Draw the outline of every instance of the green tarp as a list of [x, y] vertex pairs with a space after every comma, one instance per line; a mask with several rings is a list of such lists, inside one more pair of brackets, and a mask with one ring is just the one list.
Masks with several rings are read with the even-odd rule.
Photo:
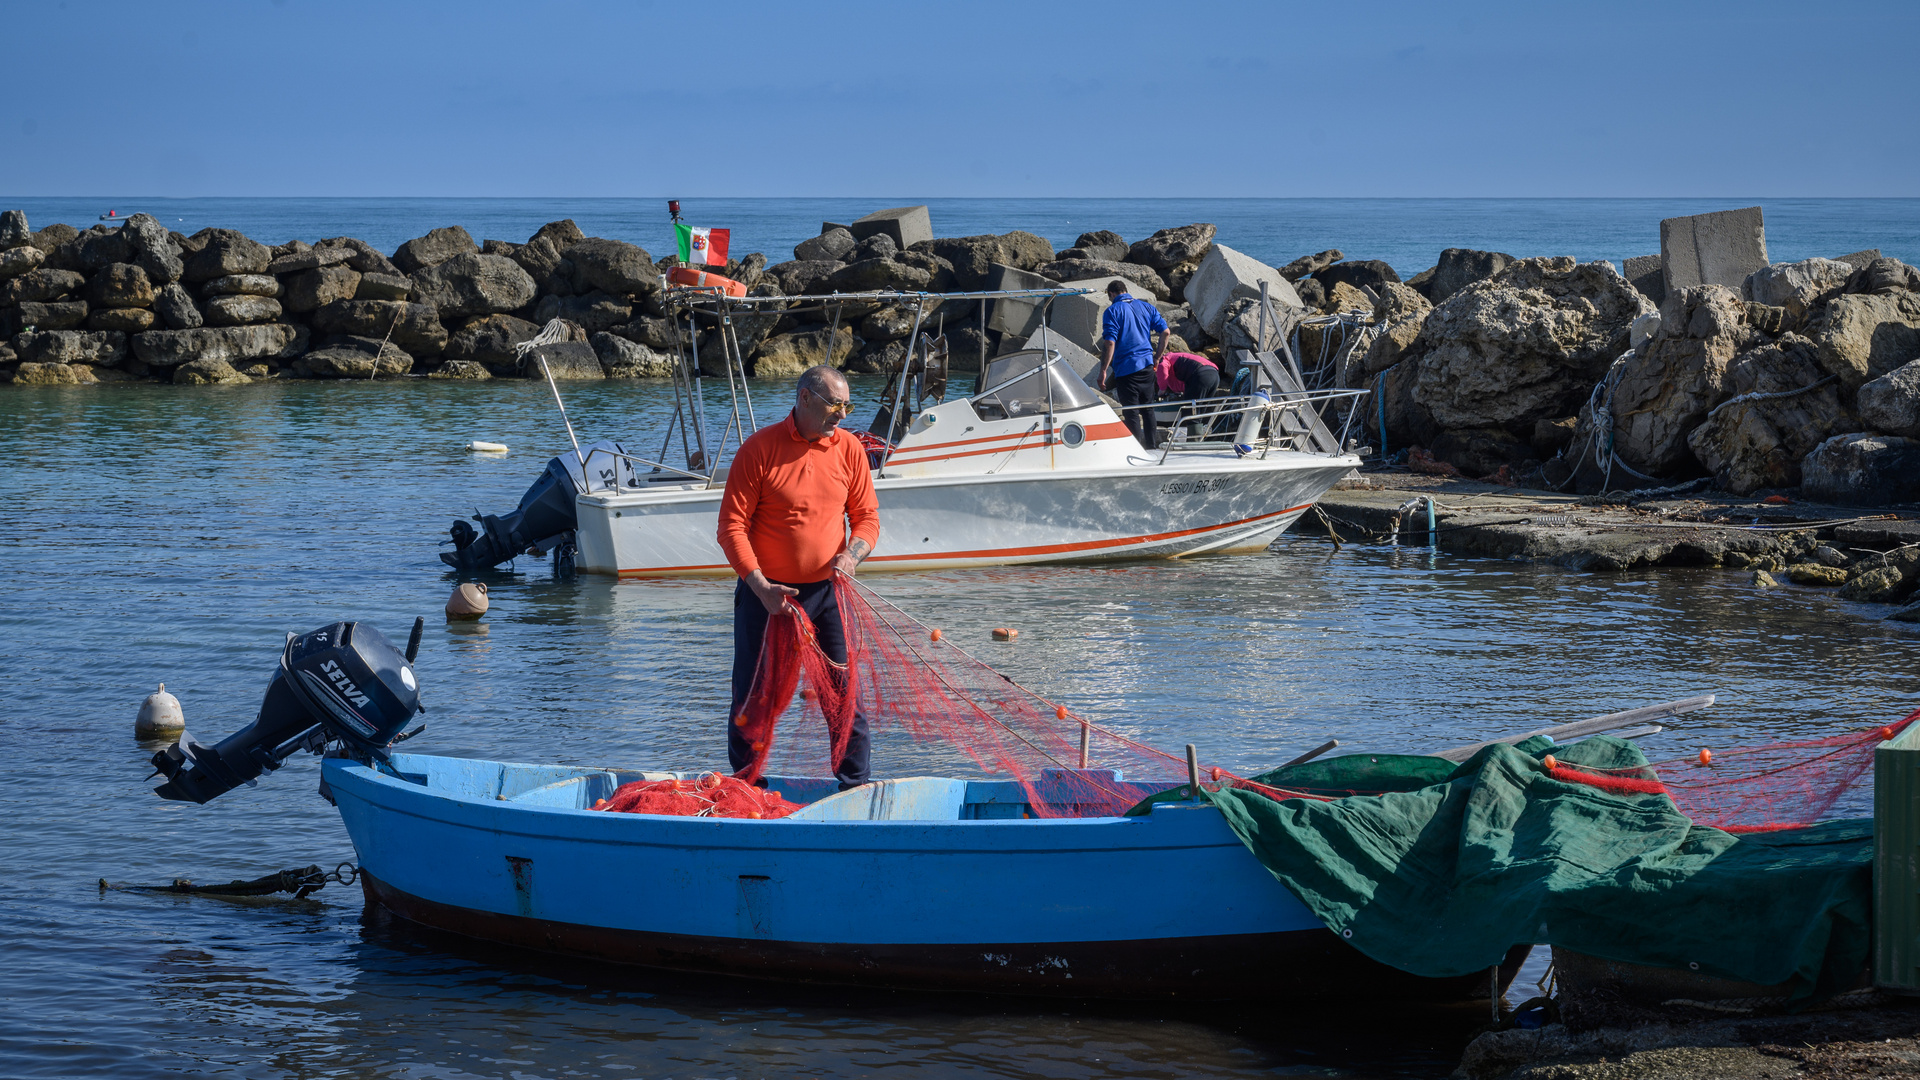
[[[1633, 744], [1603, 735], [1566, 747], [1540, 740], [1488, 747], [1460, 766], [1432, 757], [1353, 755], [1276, 770], [1253, 779], [1270, 786], [1332, 794], [1375, 792], [1328, 801], [1275, 799], [1234, 787], [1205, 794], [1262, 863], [1335, 932], [1373, 959], [1424, 977], [1458, 976], [1491, 968], [1516, 943], [1552, 944], [1608, 960], [1693, 971], [1765, 985], [1786, 984], [1793, 998], [1819, 998], [1851, 988], [1869, 958], [1872, 822], [1843, 820], [1798, 830], [1738, 835], [1690, 823], [1665, 795], [1620, 795], [1550, 777], [1538, 759], [1550, 750], [1564, 763], [1606, 769], [1646, 766]], [[1155, 798], [1181, 797], [1183, 787]]]

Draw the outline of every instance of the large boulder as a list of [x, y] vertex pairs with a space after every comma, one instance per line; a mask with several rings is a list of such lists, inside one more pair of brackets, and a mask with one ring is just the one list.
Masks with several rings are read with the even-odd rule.
[[1920, 360], [1915, 360], [1865, 384], [1858, 391], [1857, 402], [1860, 419], [1875, 432], [1912, 438], [1920, 438]]
[[123, 333], [108, 331], [40, 331], [16, 335], [11, 344], [22, 362], [65, 364], [81, 364], [110, 367], [123, 362], [127, 354], [127, 336]]
[[1074, 245], [1074, 249], [1084, 252], [1087, 258], [1116, 262], [1124, 261], [1130, 249], [1126, 241], [1117, 233], [1110, 230], [1098, 230], [1080, 234]]
[[389, 301], [336, 301], [322, 306], [313, 312], [311, 321], [315, 332], [326, 335], [347, 335], [389, 340], [413, 356], [433, 356], [442, 353], [447, 341], [447, 331], [439, 320], [437, 308], [430, 304]]
[[590, 334], [612, 330], [631, 321], [633, 314], [632, 304], [623, 298], [611, 296], [604, 292], [596, 290], [580, 296], [543, 296], [534, 311], [534, 321], [543, 325], [556, 317], [578, 324]]
[[459, 360], [450, 360], [429, 373], [427, 377], [431, 379], [454, 380], [488, 380], [494, 377], [492, 373], [487, 367], [474, 362]]
[[1883, 293], [1897, 291], [1920, 291], [1920, 269], [1907, 265], [1896, 259], [1876, 257], [1864, 265], [1859, 267], [1846, 284], [1847, 293]]
[[158, 290], [153, 307], [168, 329], [179, 330], [198, 328], [204, 324], [204, 318], [190, 292], [178, 282], [171, 282]]
[[528, 351], [522, 371], [529, 378], [545, 378], [549, 372], [556, 381], [605, 379], [605, 370], [591, 345], [582, 341], [564, 341], [540, 346]]
[[[1365, 351], [1349, 365], [1340, 384], [1346, 386], [1359, 386], [1397, 364], [1418, 338], [1433, 305], [1411, 287], [1397, 282], [1382, 285], [1381, 299], [1374, 312], [1378, 330]], [[1309, 331], [1302, 329], [1303, 340], [1309, 336]]]
[[56, 223], [29, 235], [30, 244], [49, 254], [62, 245], [79, 236], [79, 230], [72, 226], [62, 223]]
[[1171, 294], [1166, 281], [1155, 271], [1141, 264], [1088, 259], [1063, 259], [1039, 265], [1034, 272], [1061, 282], [1119, 277], [1142, 287], [1156, 300], [1168, 300]]
[[1920, 440], [1863, 433], [1838, 434], [1824, 441], [1803, 461], [1803, 494], [1810, 499], [1843, 505], [1877, 507], [1920, 501]]
[[563, 219], [543, 226], [524, 244], [493, 252], [506, 255], [518, 262], [538, 284], [547, 284], [561, 264], [563, 251], [586, 238], [572, 219]]
[[414, 362], [413, 357], [391, 343], [384, 343], [377, 339], [358, 337], [331, 338], [325, 347], [307, 353], [294, 362], [295, 373], [311, 378], [361, 379], [403, 375], [411, 370]]
[[840, 268], [813, 287], [816, 292], [924, 291], [930, 287], [933, 279], [929, 272], [902, 260], [893, 258], [873, 258], [851, 263]]
[[832, 350], [829, 356], [829, 327], [774, 335], [754, 346], [748, 356], [758, 378], [796, 377], [809, 368], [823, 363], [842, 368], [851, 355], [864, 344], [849, 328], [842, 326], [832, 336]]
[[1159, 230], [1147, 238], [1136, 242], [1129, 248], [1125, 261], [1138, 263], [1163, 272], [1185, 263], [1199, 261], [1213, 243], [1217, 230], [1215, 225], [1204, 223], [1195, 224]]
[[155, 321], [155, 314], [147, 308], [98, 308], [91, 310], [86, 324], [90, 330], [126, 333], [136, 333], [150, 329]]
[[240, 274], [214, 279], [201, 285], [200, 293], [203, 298], [244, 295], [277, 298], [283, 294], [284, 289], [278, 278], [267, 274]]
[[135, 335], [130, 339], [131, 351], [140, 362], [154, 367], [173, 367], [198, 359], [221, 359], [231, 364], [249, 360], [289, 358], [305, 351], [308, 338], [305, 328], [284, 324], [268, 324], [231, 327], [149, 331]]
[[513, 260], [502, 256], [467, 253], [456, 255], [411, 274], [415, 297], [436, 306], [444, 317], [460, 317], [504, 313], [518, 309], [535, 299], [535, 283], [531, 276]]
[[1766, 305], [1786, 308], [1798, 318], [1841, 293], [1856, 270], [1845, 262], [1821, 258], [1812, 258], [1793, 263], [1774, 264], [1756, 271], [1747, 278], [1743, 286], [1744, 298]]
[[783, 295], [796, 296], [812, 292], [845, 264], [838, 261], [826, 260], [797, 260], [772, 265], [766, 269], [766, 275], [774, 279]]
[[1749, 274], [1768, 266], [1762, 208], [1754, 207], [1667, 219], [1660, 221], [1661, 248], [1666, 288], [1669, 295], [1682, 289], [1715, 283], [1738, 291]]
[[357, 254], [353, 248], [338, 244], [317, 246], [277, 256], [269, 265], [267, 272], [279, 276], [303, 273], [321, 268], [347, 264]]
[[879, 210], [854, 221], [848, 229], [855, 240], [862, 240], [881, 233], [889, 236], [898, 250], [906, 250], [916, 243], [933, 239], [928, 207], [924, 205]]
[[1357, 289], [1372, 288], [1377, 292], [1380, 285], [1390, 282], [1399, 282], [1400, 278], [1390, 265], [1381, 260], [1351, 260], [1336, 263], [1317, 272], [1314, 276], [1331, 295], [1337, 284], [1344, 283]]
[[1224, 245], [1214, 244], [1203, 258], [1185, 288], [1185, 298], [1195, 317], [1210, 336], [1220, 339], [1228, 305], [1235, 299], [1260, 297], [1263, 283], [1274, 305], [1300, 310], [1305, 307], [1293, 286], [1279, 271]]
[[73, 329], [82, 325], [89, 316], [89, 305], [83, 301], [56, 301], [47, 303], [31, 302], [22, 303], [15, 309], [17, 325], [22, 330], [28, 327], [48, 331]]
[[133, 247], [129, 238], [122, 228], [109, 229], [102, 225], [97, 225], [79, 234], [74, 242], [79, 268], [91, 273], [113, 263], [129, 262], [133, 257]]
[[392, 264], [403, 273], [411, 275], [459, 255], [477, 254], [480, 250], [471, 236], [462, 226], [433, 229], [426, 235], [402, 243], [392, 256]]
[[625, 295], [642, 296], [658, 292], [662, 287], [661, 274], [646, 251], [634, 245], [611, 239], [587, 238], [564, 250], [564, 259], [572, 264], [575, 291], [581, 293], [597, 290], [617, 296]]
[[138, 265], [126, 263], [114, 263], [97, 272], [87, 284], [86, 299], [93, 307], [124, 308], [149, 308], [158, 296], [153, 283], [145, 271]]
[[131, 247], [132, 261], [141, 267], [153, 282], [161, 284], [179, 280], [184, 273], [184, 262], [181, 256], [181, 249], [163, 225], [149, 214], [134, 214], [122, 228]]
[[1735, 357], [1764, 340], [1748, 322], [1746, 305], [1734, 290], [1717, 284], [1672, 290], [1660, 311], [1660, 329], [1646, 345], [1627, 361], [1615, 381], [1609, 408], [1615, 431], [1615, 451], [1629, 466], [1651, 476], [1665, 476], [1692, 463], [1686, 437], [1705, 420], [1708, 412], [1732, 395], [1729, 373]]
[[853, 251], [858, 242], [849, 229], [835, 228], [824, 231], [817, 236], [802, 242], [793, 249], [795, 261], [842, 261]]
[[360, 273], [359, 282], [350, 298], [358, 300], [385, 300], [404, 301], [412, 295], [412, 281], [405, 276], [378, 272]]
[[1808, 323], [1807, 333], [1819, 346], [1822, 366], [1850, 388], [1857, 388], [1920, 357], [1920, 293], [1894, 289], [1882, 292], [1841, 295], [1830, 301], [1819, 315]]
[[1411, 351], [1419, 354], [1416, 399], [1446, 429], [1523, 425], [1572, 414], [1615, 358], [1626, 350], [1630, 323], [1652, 306], [1606, 262], [1576, 263], [1571, 257], [1521, 259], [1490, 279], [1467, 286], [1432, 311]]
[[84, 276], [75, 271], [42, 268], [29, 271], [13, 278], [0, 288], [0, 305], [9, 305], [58, 300], [80, 291], [86, 280]]
[[611, 333], [600, 332], [592, 335], [589, 342], [600, 362], [606, 376], [610, 378], [664, 378], [672, 376], [673, 362], [670, 356]]
[[45, 262], [46, 254], [28, 244], [18, 247], [0, 252], [0, 280], [9, 280], [36, 269]]
[[328, 247], [345, 247], [353, 253], [345, 264], [363, 274], [383, 274], [402, 278], [402, 272], [381, 252], [364, 241], [349, 237], [324, 239], [315, 245], [315, 250]]
[[92, 366], [81, 364], [70, 365], [54, 363], [27, 362], [21, 363], [13, 375], [13, 382], [17, 385], [81, 385], [100, 382]]
[[1441, 252], [1428, 285], [1427, 294], [1434, 305], [1443, 302], [1468, 285], [1492, 277], [1516, 260], [1508, 254], [1470, 249], [1448, 248]]
[[25, 212], [14, 208], [0, 213], [0, 250], [10, 250], [30, 245], [32, 235]]
[[[284, 292], [282, 303], [286, 311], [294, 313], [308, 313], [328, 303], [355, 298], [363, 276], [342, 261], [294, 272], [284, 278]], [[334, 248], [333, 252], [342, 252], [346, 249]]]
[[1278, 270], [1289, 282], [1298, 282], [1344, 259], [1344, 255], [1339, 249], [1329, 249], [1318, 253], [1299, 257]]
[[206, 358], [185, 363], [174, 369], [172, 380], [175, 384], [192, 385], [246, 384], [253, 381], [250, 377], [237, 371], [227, 360], [216, 358]]
[[275, 322], [281, 318], [282, 309], [278, 300], [268, 297], [246, 294], [220, 296], [209, 300], [204, 306], [204, 315], [207, 325], [217, 327], [238, 326]]
[[540, 325], [508, 315], [491, 315], [471, 320], [449, 336], [444, 351], [448, 360], [472, 362], [498, 368], [514, 367], [518, 362], [514, 346], [532, 339], [540, 332]]
[[233, 275], [264, 273], [272, 261], [271, 250], [235, 230], [208, 228], [193, 235], [203, 246], [185, 259], [182, 277], [186, 282], [199, 283]]
[[1811, 340], [1789, 333], [1776, 341], [1748, 350], [1728, 364], [1722, 383], [1734, 396], [1715, 407], [1686, 437], [1691, 454], [1730, 492], [1744, 495], [1763, 488], [1795, 487], [1800, 485], [1803, 458], [1830, 435], [1851, 429], [1856, 421], [1844, 403], [1839, 387], [1825, 378]]
[[1056, 260], [1050, 242], [1034, 234], [1021, 230], [998, 235], [990, 234], [934, 239], [910, 246], [908, 250], [922, 252], [945, 260], [952, 265], [955, 285], [960, 289], [972, 291], [991, 288], [992, 266], [997, 263], [1025, 271], [1033, 271], [1042, 265]]

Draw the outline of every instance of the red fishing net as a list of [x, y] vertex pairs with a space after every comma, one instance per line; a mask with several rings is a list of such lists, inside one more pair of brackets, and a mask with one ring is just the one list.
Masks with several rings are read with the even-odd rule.
[[709, 773], [692, 780], [670, 779], [629, 783], [617, 788], [611, 798], [597, 801], [592, 808], [599, 811], [688, 816], [706, 816], [736, 818], [782, 818], [800, 808], [800, 804], [785, 801], [780, 792], [763, 789], [734, 777]]
[[1848, 790], [1872, 768], [1875, 747], [1920, 719], [1920, 710], [1895, 724], [1826, 738], [1780, 742], [1712, 751], [1706, 748], [1688, 756], [1654, 762], [1640, 769], [1592, 770], [1562, 764], [1549, 757], [1549, 770], [1556, 779], [1586, 784], [1620, 794], [1665, 794], [1692, 821], [1736, 833], [1772, 831], [1804, 827], [1825, 819]]
[[[760, 667], [738, 723], [756, 756], [738, 775], [749, 782], [763, 775], [778, 745], [780, 764], [790, 772], [826, 776], [844, 753], [857, 704], [874, 734], [896, 728], [951, 755], [944, 764], [937, 753], [920, 759], [927, 767], [952, 769], [966, 760], [989, 775], [1017, 781], [1032, 812], [1039, 816], [1090, 816], [1120, 813], [1185, 778], [1185, 762], [1134, 739], [1121, 730], [1091, 722], [1017, 684], [958, 647], [936, 628], [928, 627], [847, 577], [836, 577], [834, 588], [848, 643], [848, 665], [834, 664], [817, 645], [807, 617], [793, 606], [769, 621]], [[781, 724], [798, 688], [801, 723]]]

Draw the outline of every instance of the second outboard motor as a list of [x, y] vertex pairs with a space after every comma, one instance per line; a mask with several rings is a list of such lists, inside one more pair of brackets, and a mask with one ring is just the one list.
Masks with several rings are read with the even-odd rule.
[[289, 634], [278, 667], [254, 721], [210, 748], [183, 731], [175, 744], [154, 755], [151, 762], [168, 779], [154, 791], [163, 799], [203, 803], [280, 766], [286, 757], [303, 748], [317, 753], [336, 743], [357, 759], [384, 758], [409, 718], [424, 709], [411, 665], [419, 646], [425, 620], [417, 620], [404, 654], [372, 626], [356, 622], [337, 622], [299, 636]]
[[532, 548], [551, 549], [576, 528], [575, 502], [580, 492], [637, 486], [631, 464], [618, 442], [604, 441], [582, 450], [592, 473], [582, 467], [580, 459], [572, 451], [551, 459], [543, 472], [522, 497], [517, 508], [503, 515], [474, 515], [479, 530], [464, 520], [454, 522], [448, 531], [456, 551], [439, 553], [440, 559], [454, 569], [466, 572], [488, 569], [511, 560]]

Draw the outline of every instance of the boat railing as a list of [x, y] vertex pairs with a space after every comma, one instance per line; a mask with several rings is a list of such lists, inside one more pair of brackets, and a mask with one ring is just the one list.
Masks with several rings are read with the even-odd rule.
[[[583, 472], [588, 493], [600, 490], [609, 490], [617, 493], [624, 489], [619, 482], [621, 462], [627, 465], [627, 474], [637, 478], [643, 476], [649, 477], [665, 472], [695, 483], [711, 484], [715, 476], [674, 466], [634, 455], [612, 451], [601, 447], [592, 447], [585, 450], [583, 462]], [[611, 473], [615, 482], [595, 485], [594, 458], [604, 456], [613, 466]], [[637, 479], [626, 488], [636, 490], [644, 483]], [[724, 470], [716, 469], [716, 474]]]
[[[1201, 399], [1194, 401], [1157, 402], [1121, 407], [1119, 412], [1147, 412], [1150, 420], [1152, 412], [1173, 405], [1182, 408], [1177, 424], [1216, 420], [1264, 411], [1273, 422], [1284, 423], [1290, 417], [1300, 416], [1303, 409], [1317, 410], [1320, 405], [1364, 396], [1372, 391], [1362, 388], [1310, 392], [1276, 391], [1270, 400], [1253, 396]], [[1318, 441], [1311, 425], [1302, 418], [1300, 426], [1281, 435], [1270, 435], [1260, 443], [1261, 452], [1273, 449], [1290, 449], [1312, 452], [1302, 442]], [[1342, 453], [1354, 414], [1350, 411], [1332, 448], [1321, 447], [1319, 452], [1330, 455]], [[1162, 447], [1162, 461], [1174, 450], [1188, 451], [1208, 449], [1206, 440], [1196, 443], [1175, 443], [1170, 440]]]

